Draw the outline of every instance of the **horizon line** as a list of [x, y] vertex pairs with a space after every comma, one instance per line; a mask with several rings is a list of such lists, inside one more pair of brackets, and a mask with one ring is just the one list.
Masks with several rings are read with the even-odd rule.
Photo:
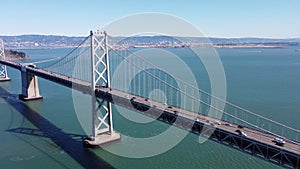
[[[294, 37], [268, 37], [250, 36], [246, 36], [232, 37], [214, 36], [205, 36], [201, 37], [197, 36], [170, 36], [168, 37], [173, 37], [190, 38], [211, 38], [228, 39], [244, 39], [249, 38], [249, 39], [253, 38], [266, 39], [300, 39], [300, 36]], [[88, 36], [80, 35], [70, 35], [52, 34], [48, 34], [30, 33], [26, 34], [25, 32], [25, 34], [11, 35], [0, 35], [0, 37], [6, 37], [23, 36], [55, 36], [68, 37], [72, 37], [79, 38], [86, 37]], [[150, 35], [132, 36], [125, 36], [119, 35], [121, 36], [110, 36], [113, 37], [152, 37], [165, 36], [169, 36], [167, 35]]]

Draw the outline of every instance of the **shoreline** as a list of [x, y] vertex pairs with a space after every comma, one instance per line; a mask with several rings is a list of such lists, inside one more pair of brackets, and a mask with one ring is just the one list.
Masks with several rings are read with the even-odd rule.
[[14, 50], [8, 49], [3, 50], [5, 51], [5, 59], [10, 61], [21, 60], [28, 60], [30, 59], [29, 56], [27, 56], [25, 52], [21, 52]]
[[[112, 46], [113, 49], [118, 50], [126, 50], [134, 48], [188, 48], [192, 47], [207, 48], [216, 48], [220, 49], [225, 48], [232, 48], [230, 49], [239, 48], [259, 48], [261, 49], [266, 48], [264, 49], [271, 48], [283, 48], [286, 46], [272, 45], [250, 45], [252, 44], [246, 45], [209, 45], [211, 44], [205, 45], [196, 44], [192, 45], [176, 45], [172, 46], [164, 45], [141, 45], [123, 46]], [[40, 50], [59, 49], [66, 49], [75, 48], [78, 46], [50, 46], [46, 47], [31, 47], [15, 48], [11, 48], [8, 50]]]
[[265, 45], [225, 45], [221, 46], [217, 45], [214, 45], [215, 48], [283, 48], [283, 46], [279, 46]]

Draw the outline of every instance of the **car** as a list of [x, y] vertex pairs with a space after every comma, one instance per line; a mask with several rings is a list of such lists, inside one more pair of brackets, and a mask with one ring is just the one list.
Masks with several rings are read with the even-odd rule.
[[221, 125], [221, 122], [219, 121], [214, 121], [213, 123], [217, 125]]
[[276, 145], [282, 146], [286, 143], [285, 142], [282, 138], [274, 138], [273, 143], [274, 141]]
[[232, 124], [228, 123], [224, 124], [225, 126], [232, 127]]
[[24, 64], [26, 67], [35, 68], [36, 66], [36, 65], [32, 63], [26, 63]]
[[174, 114], [177, 115], [178, 115], [178, 111], [174, 110]]
[[247, 134], [242, 131], [238, 129], [238, 130], [235, 131], [239, 133], [239, 135], [245, 136], [243, 137], [247, 137]]
[[247, 134], [242, 131], [241, 134], [242, 136], [247, 137]]
[[173, 106], [169, 106], [167, 107], [171, 109], [172, 107]]
[[238, 128], [243, 129], [244, 127], [245, 126], [239, 125], [238, 124]]

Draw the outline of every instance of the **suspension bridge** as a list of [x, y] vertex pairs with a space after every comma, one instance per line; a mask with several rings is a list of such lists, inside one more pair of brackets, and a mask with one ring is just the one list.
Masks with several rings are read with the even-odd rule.
[[[0, 82], [12, 80], [8, 77], [6, 66], [16, 69], [21, 71], [22, 85], [22, 92], [19, 98], [22, 100], [27, 101], [44, 98], [40, 95], [37, 76], [62, 85], [91, 96], [92, 116], [92, 132], [91, 136], [84, 140], [85, 145], [90, 146], [97, 146], [112, 142], [121, 140], [121, 135], [113, 130], [112, 109], [111, 104], [115, 104], [188, 131], [203, 136], [220, 143], [288, 168], [300, 168], [300, 131], [288, 126], [272, 120], [238, 106], [211, 94], [177, 77], [172, 76], [165, 72], [162, 68], [158, 67], [145, 58], [135, 55], [133, 60], [128, 57], [131, 51], [125, 50], [115, 49], [109, 45], [106, 32], [91, 32], [91, 34], [79, 45], [64, 57], [49, 62], [50, 64], [43, 64], [43, 62], [32, 64], [28, 64], [6, 60], [3, 41], [0, 39]], [[123, 62], [127, 63], [118, 70], [124, 73], [117, 75], [117, 81], [111, 80], [111, 77], [116, 74], [116, 68]], [[138, 72], [133, 79], [129, 79], [130, 72]], [[122, 85], [129, 81], [129, 86]], [[154, 92], [156, 89], [165, 92]]]

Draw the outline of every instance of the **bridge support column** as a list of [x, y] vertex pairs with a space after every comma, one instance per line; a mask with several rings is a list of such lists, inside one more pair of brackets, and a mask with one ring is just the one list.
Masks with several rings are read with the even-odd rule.
[[[5, 81], [9, 81], [12, 79], [8, 78], [6, 66], [4, 65], [0, 65], [0, 82]], [[5, 60], [5, 54], [4, 47], [4, 43], [2, 39], [0, 39], [0, 58], [1, 60]]]
[[44, 98], [40, 95], [39, 91], [38, 80], [37, 76], [33, 75], [34, 74], [29, 73], [26, 71], [26, 67], [22, 67], [21, 73], [22, 85], [22, 94], [19, 95], [19, 99], [23, 100], [24, 101], [35, 100]]
[[100, 87], [111, 88], [110, 83], [109, 62], [108, 55], [107, 36], [105, 32], [96, 32], [95, 35], [91, 30], [91, 51], [92, 83], [91, 87], [92, 107], [92, 123], [93, 121], [92, 136], [84, 140], [85, 145], [94, 147], [113, 142], [121, 140], [121, 135], [113, 130], [113, 125], [111, 104], [109, 101], [101, 100], [95, 97], [96, 86], [102, 86]]

